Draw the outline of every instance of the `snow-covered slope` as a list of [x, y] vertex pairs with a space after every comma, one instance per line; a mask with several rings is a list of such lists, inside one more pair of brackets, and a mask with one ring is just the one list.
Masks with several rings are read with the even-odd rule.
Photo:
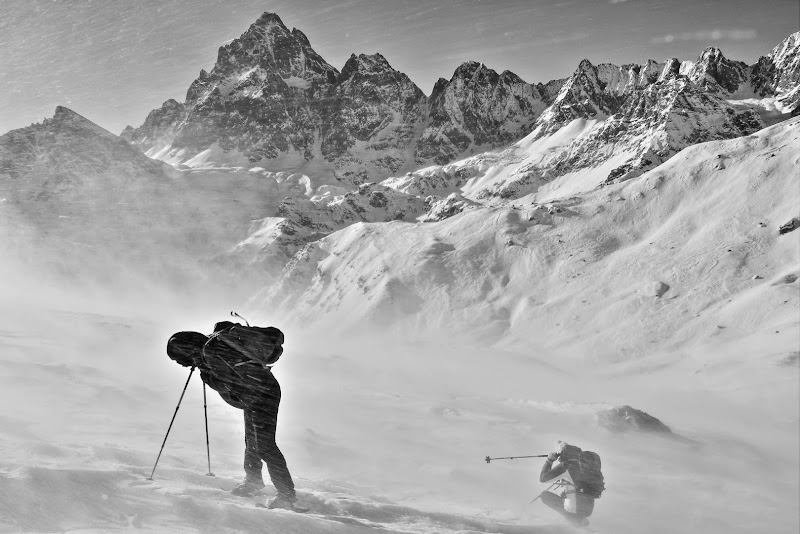
[[686, 149], [666, 163], [628, 182], [541, 204], [534, 195], [501, 207], [478, 207], [437, 223], [400, 222], [352, 225], [306, 247], [289, 265], [283, 283], [266, 292], [265, 306], [280, 304], [284, 312], [304, 322], [326, 321], [345, 331], [375, 322], [384, 328], [421, 334], [454, 328], [515, 345], [535, 344], [555, 351], [578, 347], [582, 358], [601, 361], [634, 359], [648, 353], [651, 345], [678, 347], [698, 339], [728, 340], [765, 335], [777, 329], [787, 352], [798, 336], [798, 265], [800, 253], [796, 234], [778, 234], [778, 227], [797, 215], [800, 198], [797, 169], [800, 146], [800, 121], [793, 119], [746, 137], [697, 145]]

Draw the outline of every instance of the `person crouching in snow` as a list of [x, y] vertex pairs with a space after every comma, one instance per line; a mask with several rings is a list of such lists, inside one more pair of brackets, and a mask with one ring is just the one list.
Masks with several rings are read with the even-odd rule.
[[540, 498], [546, 505], [559, 513], [571, 523], [577, 526], [585, 526], [589, 523], [587, 518], [591, 515], [594, 509], [595, 499], [599, 498], [604, 488], [603, 476], [600, 470], [600, 458], [596, 453], [589, 451], [583, 451], [578, 447], [559, 441], [554, 452], [549, 453], [540, 473], [540, 483], [552, 482], [551, 487], [558, 485], [560, 489], [558, 493], [547, 490], [541, 493]]

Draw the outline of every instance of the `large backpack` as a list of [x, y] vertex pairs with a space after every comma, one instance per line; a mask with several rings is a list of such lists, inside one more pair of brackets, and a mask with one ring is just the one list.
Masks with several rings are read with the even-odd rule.
[[566, 462], [568, 471], [577, 491], [583, 493], [596, 499], [600, 497], [605, 488], [604, 482], [604, 478], [601, 471], [601, 463], [600, 456], [596, 453], [592, 451], [584, 451], [577, 447], [572, 445], [566, 445], [561, 454], [562, 461]]
[[283, 333], [279, 329], [272, 327], [262, 328], [233, 324], [228, 327], [219, 330], [209, 337], [202, 350], [202, 354], [205, 365], [218, 383], [225, 386], [232, 393], [240, 395], [244, 393], [243, 389], [258, 386], [246, 375], [244, 364], [255, 363], [270, 366], [276, 362], [283, 352], [282, 346], [284, 339]]

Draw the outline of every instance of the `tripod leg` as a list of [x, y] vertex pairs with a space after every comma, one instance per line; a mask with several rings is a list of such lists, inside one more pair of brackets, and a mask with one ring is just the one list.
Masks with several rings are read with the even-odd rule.
[[207, 476], [215, 476], [211, 470], [210, 457], [209, 430], [208, 429], [207, 405], [206, 396], [206, 386], [203, 382], [203, 391], [204, 409], [205, 423], [206, 439], [207, 447], [208, 467], [208, 471]]
[[157, 465], [164, 448], [166, 442], [170, 431], [187, 388], [195, 367], [192, 367], [182, 392], [168, 428], [152, 471], [150, 477], [147, 478], [147, 480], [153, 480], [153, 476]]

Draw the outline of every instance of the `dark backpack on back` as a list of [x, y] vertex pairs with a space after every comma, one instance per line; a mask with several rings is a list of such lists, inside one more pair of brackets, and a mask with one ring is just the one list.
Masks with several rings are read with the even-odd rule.
[[604, 478], [601, 471], [601, 460], [597, 453], [590, 451], [581, 451], [568, 463], [568, 470], [575, 486], [577, 491], [590, 496], [596, 499], [600, 497], [605, 488], [604, 482]]
[[213, 376], [217, 384], [225, 387], [231, 392], [239, 396], [245, 395], [247, 388], [254, 387], [258, 388], [258, 384], [253, 384], [245, 371], [245, 364], [255, 363], [267, 365], [273, 365], [282, 354], [284, 337], [282, 332], [278, 328], [270, 327], [263, 328], [233, 324], [228, 327], [219, 330], [209, 337], [202, 350], [204, 366]]

